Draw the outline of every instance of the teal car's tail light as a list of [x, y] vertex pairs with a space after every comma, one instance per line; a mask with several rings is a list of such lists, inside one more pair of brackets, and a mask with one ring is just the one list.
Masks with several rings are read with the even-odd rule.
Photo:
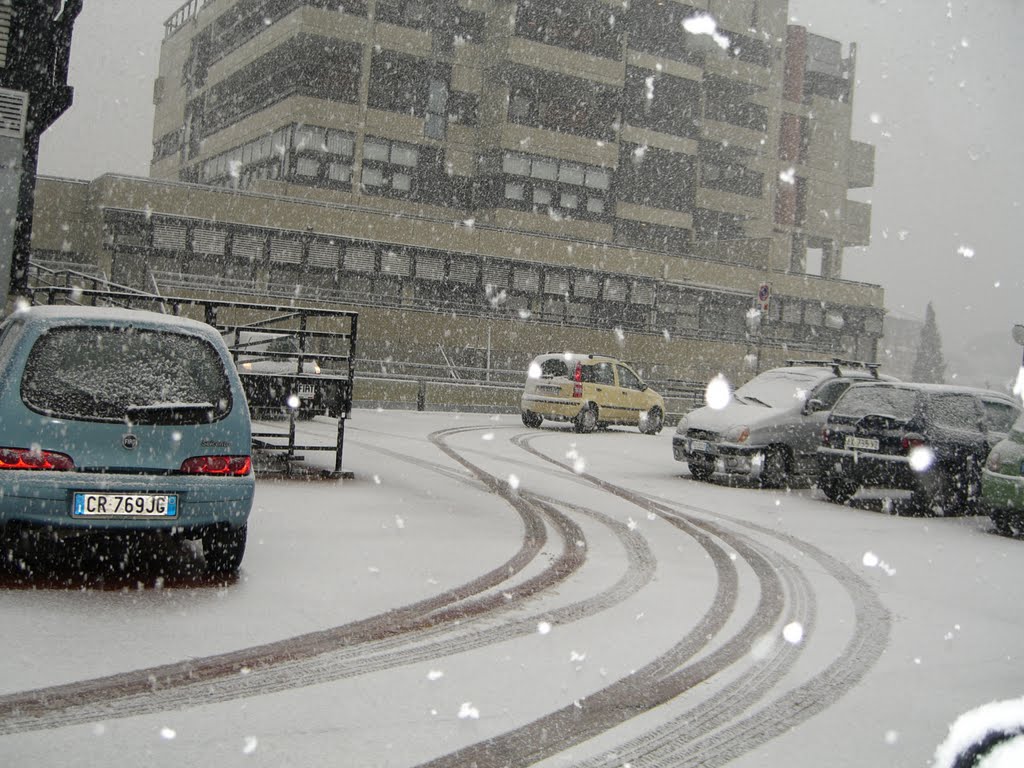
[[187, 459], [182, 463], [180, 471], [184, 474], [226, 476], [248, 476], [252, 470], [251, 457], [247, 455], [241, 456], [214, 456], [198, 456]]
[[6, 448], [0, 448], [0, 469], [31, 470], [60, 471], [68, 471], [73, 470], [75, 466], [71, 457], [62, 453], [35, 449], [17, 448]]

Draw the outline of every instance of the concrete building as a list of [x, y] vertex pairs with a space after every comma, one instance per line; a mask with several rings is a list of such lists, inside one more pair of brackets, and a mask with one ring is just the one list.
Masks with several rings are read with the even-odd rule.
[[[787, 0], [632, 0], [627, 8], [618, 0], [190, 0], [167, 21], [155, 98], [154, 151], [150, 180], [107, 176], [85, 185], [49, 179], [40, 183], [40, 203], [78, 212], [79, 227], [40, 228], [34, 244], [43, 261], [92, 261], [114, 280], [164, 292], [205, 291], [345, 304], [372, 316], [361, 327], [369, 359], [412, 358], [440, 352], [469, 364], [493, 355], [500, 365], [520, 366], [536, 352], [567, 348], [610, 353], [646, 364], [648, 377], [703, 379], [710, 369], [750, 375], [743, 362], [756, 348], [765, 363], [811, 354], [875, 359], [884, 311], [881, 287], [842, 280], [843, 248], [869, 243], [870, 206], [847, 199], [849, 189], [873, 184], [874, 147], [850, 139], [856, 49], [789, 25]], [[747, 314], [761, 285], [771, 286], [767, 315], [752, 337]]]

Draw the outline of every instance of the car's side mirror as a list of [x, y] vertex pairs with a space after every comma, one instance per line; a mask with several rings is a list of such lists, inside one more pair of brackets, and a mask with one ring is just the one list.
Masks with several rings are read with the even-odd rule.
[[641, 391], [645, 391], [649, 388], [647, 384], [642, 382], [641, 382], [639, 386], [639, 390]]
[[827, 408], [824, 402], [818, 399], [811, 399], [804, 405], [804, 414], [810, 414], [820, 412], [826, 410]]

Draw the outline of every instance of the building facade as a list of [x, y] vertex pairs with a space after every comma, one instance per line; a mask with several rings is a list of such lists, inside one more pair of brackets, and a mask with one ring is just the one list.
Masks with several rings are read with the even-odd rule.
[[[843, 248], [869, 244], [870, 206], [848, 199], [848, 191], [873, 184], [873, 146], [850, 139], [855, 50], [787, 24], [787, 0], [557, 0], [190, 0], [167, 21], [157, 82], [151, 181], [102, 177], [83, 190], [52, 180], [51, 199], [82, 196], [103, 269], [117, 280], [179, 290], [205, 288], [345, 303], [382, 312], [372, 354], [412, 354], [424, 345], [407, 334], [433, 312], [451, 336], [505, 335], [507, 359], [584, 343], [634, 359], [650, 353], [663, 376], [702, 378], [708, 368], [733, 370], [750, 352], [753, 337], [768, 360], [816, 353], [874, 360], [884, 314], [880, 287], [842, 280]], [[770, 285], [769, 309], [756, 329], [747, 314], [761, 285]], [[44, 232], [36, 248], [60, 259]]]

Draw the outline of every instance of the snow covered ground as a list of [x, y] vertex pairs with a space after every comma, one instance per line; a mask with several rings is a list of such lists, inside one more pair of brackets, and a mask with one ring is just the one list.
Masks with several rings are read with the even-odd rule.
[[[652, 438], [624, 428], [580, 436], [560, 426], [527, 431], [515, 416], [357, 411], [348, 426], [344, 463], [354, 480], [259, 480], [246, 558], [237, 583], [213, 584], [176, 568], [134, 578], [11, 578], [0, 585], [0, 755], [6, 765], [490, 766], [539, 764], [546, 766], [925, 766], [957, 714], [981, 704], [1024, 694], [1024, 668], [1018, 658], [1024, 627], [1024, 542], [990, 534], [987, 517], [921, 519], [890, 515], [880, 498], [834, 507], [812, 489], [779, 492], [694, 482], [672, 457], [670, 430]], [[306, 439], [333, 439], [333, 422], [321, 418], [302, 427]]]

